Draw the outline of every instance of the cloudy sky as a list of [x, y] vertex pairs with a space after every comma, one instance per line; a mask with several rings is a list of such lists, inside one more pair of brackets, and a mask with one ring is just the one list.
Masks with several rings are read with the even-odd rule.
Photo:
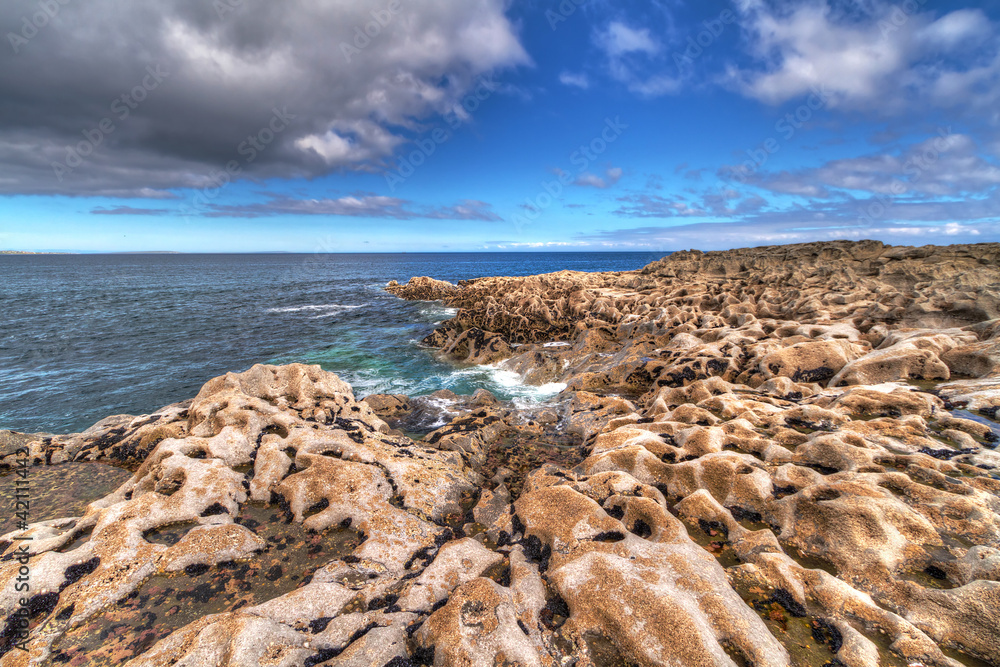
[[638, 250], [709, 249], [839, 238], [872, 238], [908, 244], [1000, 241], [1000, 0], [976, 2], [840, 0], [698, 2], [575, 0], [89, 0], [4, 0], [0, 13], [0, 249], [99, 251], [135, 250], [360, 252], [495, 250]]

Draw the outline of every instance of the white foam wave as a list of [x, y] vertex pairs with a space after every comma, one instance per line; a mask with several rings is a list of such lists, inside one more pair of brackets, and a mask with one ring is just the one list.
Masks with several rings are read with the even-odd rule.
[[433, 397], [424, 397], [422, 400], [427, 404], [437, 409], [438, 411], [436, 419], [428, 425], [429, 428], [436, 429], [446, 425], [453, 419], [458, 416], [458, 412], [452, 410], [456, 401], [443, 398]]
[[445, 321], [454, 317], [459, 313], [459, 309], [446, 306], [437, 302], [425, 302], [426, 305], [421, 306], [419, 311], [422, 319], [437, 325]]
[[526, 383], [524, 377], [513, 371], [496, 364], [471, 367], [454, 371], [451, 375], [457, 379], [464, 376], [479, 379], [481, 385], [500, 396], [512, 401], [519, 405], [527, 405], [542, 402], [558, 394], [568, 386], [564, 383], [548, 383], [540, 385], [531, 385]]
[[323, 304], [289, 307], [271, 308], [266, 311], [268, 313], [280, 314], [301, 313], [316, 313], [311, 319], [322, 318], [365, 307], [368, 303], [357, 305], [333, 304]]

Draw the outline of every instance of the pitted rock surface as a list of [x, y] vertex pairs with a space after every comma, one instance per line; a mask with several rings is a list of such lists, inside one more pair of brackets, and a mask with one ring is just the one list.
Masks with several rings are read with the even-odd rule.
[[[1000, 424], [1000, 245], [912, 248], [840, 241], [711, 253], [680, 252], [635, 272], [476, 279], [454, 285], [426, 277], [387, 287], [402, 298], [443, 301], [460, 311], [425, 341], [459, 363], [497, 363], [534, 383], [566, 383], [560, 396], [539, 406], [500, 401], [492, 395], [372, 396], [357, 402], [349, 386], [315, 366], [257, 367], [210, 381], [194, 399], [143, 417], [112, 416], [81, 435], [1, 434], [0, 465], [12, 467], [18, 447], [28, 447], [33, 465], [102, 460], [135, 471], [131, 479], [80, 516], [43, 522], [0, 538], [0, 607], [8, 620], [17, 606], [15, 538], [29, 537], [34, 609], [28, 653], [4, 644], [0, 665], [88, 664], [68, 644], [107, 641], [92, 663], [152, 667], [171, 665], [494, 665], [607, 667], [613, 665], [961, 666], [953, 656], [1000, 665]], [[233, 600], [198, 616], [182, 603], [169, 608], [167, 587], [203, 601]]]

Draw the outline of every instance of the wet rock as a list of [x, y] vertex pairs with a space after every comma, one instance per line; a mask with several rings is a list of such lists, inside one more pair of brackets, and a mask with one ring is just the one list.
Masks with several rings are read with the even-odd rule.
[[[446, 517], [463, 512], [462, 500], [474, 490], [475, 474], [452, 456], [388, 434], [389, 429], [367, 404], [356, 402], [349, 386], [315, 366], [255, 367], [242, 374], [230, 374], [210, 381], [183, 411], [171, 413], [181, 437], [166, 438], [153, 447], [131, 478], [109, 496], [90, 505], [85, 516], [70, 523], [37, 524], [4, 538], [5, 550], [19, 537], [29, 537], [33, 583], [59, 592], [43, 631], [32, 636], [27, 657], [44, 661], [69, 627], [79, 627], [135, 593], [153, 575], [176, 572], [180, 578], [209, 576], [223, 564], [243, 561], [271, 545], [256, 533], [264, 529], [256, 522], [234, 523], [253, 495], [276, 505], [283, 519], [322, 533], [350, 528], [364, 536], [349, 557], [359, 574], [399, 579], [420, 552], [433, 553], [451, 532], [440, 524]], [[175, 637], [195, 655], [226, 656], [226, 664], [300, 664], [312, 654], [301, 638], [282, 625], [267, 624], [249, 610], [194, 623], [162, 639], [165, 646], [176, 646]], [[287, 623], [304, 613], [334, 616], [342, 610], [318, 600], [336, 601], [321, 579], [256, 608], [256, 612]], [[14, 587], [18, 561], [0, 561], [0, 607], [9, 615], [19, 599]], [[286, 571], [280, 558], [266, 573], [268, 582], [279, 582]], [[161, 544], [152, 535], [180, 525], [180, 537]], [[159, 644], [136, 664], [160, 664], [162, 653]], [[133, 655], [150, 646], [137, 638], [129, 644]], [[86, 540], [65, 553], [58, 551], [78, 538], [90, 531]], [[6, 653], [0, 662], [7, 665], [17, 654]], [[96, 565], [77, 572], [80, 563], [92, 561]], [[341, 608], [354, 594], [340, 597]], [[275, 554], [287, 547], [277, 540]]]
[[512, 356], [512, 349], [504, 337], [498, 334], [486, 332], [478, 328], [471, 328], [458, 335], [442, 350], [442, 354], [451, 360], [463, 363], [484, 365]]
[[407, 414], [414, 409], [410, 401], [408, 396], [402, 395], [376, 394], [364, 398], [363, 402], [369, 405], [376, 415], [383, 419], [392, 418], [398, 418]]

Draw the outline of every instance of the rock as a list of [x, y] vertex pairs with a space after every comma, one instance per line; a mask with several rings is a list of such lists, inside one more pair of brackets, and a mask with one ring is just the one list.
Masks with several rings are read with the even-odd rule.
[[129, 468], [133, 477], [77, 516], [41, 521], [0, 538], [0, 610], [9, 629], [17, 624], [17, 549], [26, 545], [34, 592], [27, 654], [0, 643], [0, 666], [103, 662], [149, 667], [189, 665], [634, 665], [831, 664], [865, 667], [881, 662], [960, 667], [944, 650], [999, 665], [1000, 561], [1000, 393], [994, 347], [1000, 333], [998, 244], [911, 248], [839, 241], [710, 253], [678, 252], [637, 272], [485, 278], [452, 284], [425, 278], [387, 288], [405, 298], [441, 300], [458, 311], [426, 340], [460, 363], [492, 363], [563, 391], [539, 406], [503, 401], [483, 390], [466, 397], [444, 390], [422, 398], [379, 394], [357, 402], [349, 386], [315, 366], [260, 367], [210, 380], [194, 399], [145, 416], [113, 416], [80, 434], [0, 434], [0, 467], [20, 465], [17, 449], [26, 447], [30, 466], [101, 460]]
[[948, 367], [933, 350], [920, 348], [911, 342], [905, 341], [888, 348], [877, 350], [847, 364], [830, 382], [830, 386], [868, 384], [876, 384], [908, 379], [935, 379], [946, 380], [950, 378], [950, 371]]
[[[153, 447], [132, 478], [108, 498], [91, 504], [87, 515], [56, 530], [41, 524], [3, 539], [7, 549], [20, 536], [30, 536], [32, 579], [60, 592], [48, 615], [46, 631], [32, 636], [27, 656], [43, 660], [68, 627], [83, 627], [143, 586], [145, 579], [159, 572], [182, 572], [179, 582], [224, 563], [250, 558], [266, 544], [249, 525], [233, 523], [253, 492], [262, 500], [285, 504], [291, 520], [320, 532], [346, 525], [363, 532], [364, 539], [350, 554], [358, 572], [397, 580], [420, 554], [434, 553], [450, 533], [439, 524], [452, 514], [462, 515], [464, 498], [473, 492], [475, 475], [452, 456], [385, 433], [389, 429], [367, 404], [356, 402], [349, 386], [315, 366], [296, 365], [281, 367], [256, 366], [246, 372], [210, 380], [184, 411], [183, 438], [166, 438]], [[302, 650], [304, 637], [240, 611], [179, 633], [206, 642], [205, 655], [228, 656], [226, 664], [256, 664], [276, 641], [285, 645], [283, 660], [296, 665], [314, 652]], [[0, 607], [10, 614], [18, 597], [13, 585], [18, 562], [0, 563]], [[146, 540], [147, 535], [164, 527], [192, 524], [173, 547]], [[92, 531], [82, 545], [64, 554], [57, 551], [86, 529]], [[290, 595], [308, 596], [328, 583], [318, 580]], [[273, 618], [283, 606], [279, 597], [265, 607]], [[135, 419], [117, 421], [127, 438]], [[158, 664], [159, 658], [143, 656], [138, 664]], [[77, 573], [71, 563], [93, 563]], [[246, 481], [251, 464], [252, 484]], [[162, 655], [155, 646], [150, 656]], [[0, 661], [7, 665], [12, 652]]]
[[498, 404], [499, 402], [493, 394], [484, 388], [479, 388], [473, 394], [470, 401], [472, 406], [477, 407], [494, 406]]
[[836, 375], [851, 361], [861, 356], [862, 352], [856, 345], [844, 340], [835, 340], [829, 341], [822, 340], [800, 343], [769, 353], [761, 362], [761, 371], [766, 378], [787, 377], [794, 383], [826, 383]]
[[966, 377], [985, 378], [989, 377], [1000, 378], [1000, 340], [995, 336], [989, 340], [955, 347], [943, 353], [940, 358], [948, 367], [952, 374]]
[[390, 281], [386, 287], [387, 291], [403, 298], [414, 300], [443, 300], [456, 293], [458, 288], [451, 283], [426, 277], [414, 277], [407, 284], [401, 285], [396, 281]]
[[446, 358], [462, 363], [482, 365], [490, 364], [496, 361], [507, 358], [512, 355], [512, 349], [503, 336], [486, 332], [478, 328], [471, 328], [463, 332], [453, 339], [445, 348], [442, 353]]
[[425, 650], [433, 650], [433, 665], [476, 665], [517, 664], [526, 667], [542, 667], [540, 648], [519, 626], [516, 610], [511, 592], [489, 579], [477, 578], [459, 587], [452, 595], [446, 605], [432, 615], [416, 634], [417, 643]]
[[912, 391], [911, 388], [892, 383], [882, 385], [850, 387], [832, 403], [832, 408], [846, 411], [854, 417], [871, 416], [897, 417], [914, 414], [924, 417], [929, 417], [944, 409], [944, 402], [930, 394]]
[[364, 398], [363, 402], [369, 405], [376, 414], [383, 419], [389, 419], [398, 418], [407, 414], [413, 410], [413, 407], [408, 396], [400, 395], [376, 394]]
[[467, 538], [446, 544], [430, 566], [426, 568], [414, 582], [409, 592], [399, 599], [398, 604], [403, 611], [414, 611], [429, 612], [437, 603], [447, 599], [449, 594], [459, 585], [469, 582], [483, 574], [490, 567], [498, 564], [503, 560], [502, 556], [487, 549], [474, 539]]
[[[568, 384], [556, 424], [583, 437], [588, 457], [573, 470], [544, 465], [525, 481], [511, 528], [543, 576], [556, 585], [569, 613], [561, 632], [584, 658], [657, 665], [667, 661], [725, 663], [723, 653], [760, 664], [781, 664], [804, 650], [831, 653], [844, 665], [874, 664], [878, 641], [847, 622], [859, 618], [888, 636], [894, 652], [915, 663], [955, 666], [935, 642], [993, 661], [998, 658], [988, 631], [993, 605], [984, 601], [990, 578], [962, 579], [953, 559], [964, 557], [965, 547], [947, 547], [948, 554], [913, 548], [915, 544], [943, 544], [957, 534], [978, 549], [994, 549], [1000, 457], [990, 450], [995, 433], [988, 424], [954, 418], [947, 411], [966, 406], [989, 420], [1000, 406], [994, 355], [999, 300], [998, 244], [913, 248], [840, 241], [709, 253], [678, 252], [635, 273], [584, 275], [568, 272], [524, 278], [489, 278], [463, 282], [446, 302], [462, 310], [428, 341], [443, 348], [474, 327], [520, 344], [504, 363], [527, 379]], [[680, 649], [647, 634], [663, 622], [635, 625], [615, 615], [619, 606], [651, 613], [682, 592], [668, 590], [655, 600], [631, 600], [663, 575], [660, 564], [631, 578], [636, 562], [613, 559], [677, 533], [663, 515], [668, 506], [690, 519], [684, 530], [724, 564], [729, 581], [767, 622], [811, 612], [815, 650], [798, 643], [777, 647], [747, 619], [739, 622], [742, 632], [724, 639], [692, 630]], [[905, 573], [923, 570], [981, 588], [926, 591]], [[697, 605], [687, 602], [669, 626], [698, 621]], [[950, 381], [926, 392], [901, 382], [947, 380], [954, 376], [983, 379]], [[499, 515], [502, 501], [484, 493], [479, 514]], [[693, 582], [712, 569], [706, 560], [697, 573], [667, 582]], [[726, 553], [738, 554], [742, 565], [726, 565]], [[908, 613], [926, 603], [936, 613]]]
[[[725, 643], [756, 664], [790, 665], [787, 653], [769, 633], [760, 618], [725, 584], [725, 573], [713, 557], [691, 542], [680, 522], [655, 500], [615, 494], [603, 502], [606, 509], [612, 505], [625, 506], [623, 518], [631, 527], [610, 516], [594, 499], [562, 484], [529, 492], [516, 502], [517, 515], [526, 528], [526, 534], [541, 543], [534, 553], [551, 571], [549, 577], [570, 608], [569, 631], [581, 647], [588, 636], [599, 635], [612, 643], [623, 659], [639, 664], [727, 664]], [[591, 482], [590, 494], [598, 496]]]

